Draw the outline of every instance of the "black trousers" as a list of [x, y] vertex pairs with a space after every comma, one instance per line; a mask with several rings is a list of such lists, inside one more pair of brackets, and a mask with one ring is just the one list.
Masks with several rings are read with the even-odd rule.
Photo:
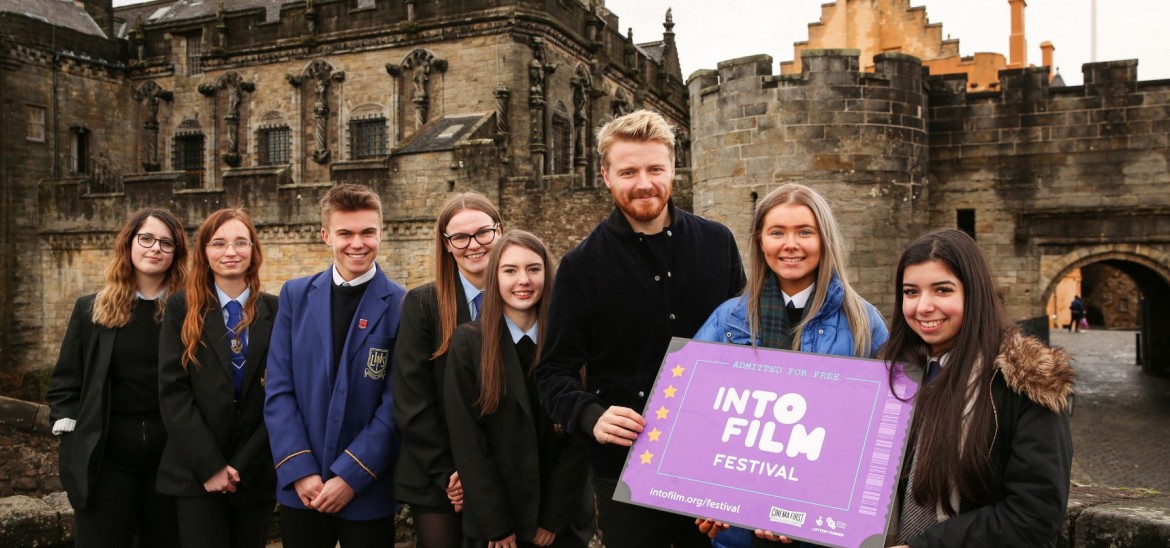
[[229, 495], [221, 494], [210, 494], [205, 496], [189, 497], [177, 497], [176, 502], [182, 548], [222, 547], [227, 548], [263, 548], [266, 544], [269, 527], [276, 504], [272, 502], [251, 506], [233, 506], [229, 501]]
[[107, 429], [105, 447], [88, 500], [87, 508], [74, 512], [75, 548], [129, 548], [137, 535], [139, 548], [171, 548], [180, 546], [174, 498], [155, 493], [155, 478], [167, 433], [158, 414], [137, 415], [111, 415]]
[[710, 548], [711, 543], [707, 536], [698, 530], [694, 518], [614, 501], [613, 496], [617, 482], [617, 478], [602, 478], [594, 476], [594, 488], [598, 503], [599, 523], [605, 548], [671, 548]]
[[340, 542], [341, 548], [392, 548], [395, 543], [395, 518], [393, 514], [384, 518], [372, 520], [347, 520], [315, 511], [289, 508], [282, 505], [280, 509], [280, 520], [282, 532], [282, 540], [284, 548], [333, 548]]

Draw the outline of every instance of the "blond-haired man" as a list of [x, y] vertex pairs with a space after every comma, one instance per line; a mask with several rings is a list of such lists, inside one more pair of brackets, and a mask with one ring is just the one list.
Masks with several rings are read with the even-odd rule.
[[[643, 410], [661, 360], [672, 336], [691, 337], [719, 304], [740, 292], [746, 278], [732, 233], [722, 225], [676, 208], [671, 201], [675, 137], [672, 127], [658, 114], [642, 109], [609, 122], [597, 134], [603, 177], [616, 205], [610, 216], [562, 260], [556, 279], [544, 348], [537, 375], [541, 401], [556, 421], [571, 432], [593, 437], [592, 458], [601, 527], [607, 547], [707, 547], [711, 541], [696, 528], [691, 518], [612, 501], [613, 492], [628, 450], [646, 423], [637, 410]], [[578, 372], [585, 367], [587, 382], [583, 385]]]

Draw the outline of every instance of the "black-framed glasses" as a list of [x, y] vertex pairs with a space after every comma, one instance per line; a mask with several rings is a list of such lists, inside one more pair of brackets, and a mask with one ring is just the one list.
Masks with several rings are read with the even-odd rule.
[[453, 247], [459, 249], [465, 249], [469, 246], [473, 237], [481, 246], [485, 246], [493, 242], [497, 234], [499, 222], [490, 227], [486, 227], [479, 230], [472, 234], [459, 233], [453, 234], [442, 234]]
[[230, 246], [240, 253], [244, 253], [250, 250], [253, 245], [253, 242], [243, 238], [230, 242], [223, 240], [213, 240], [206, 245], [206, 248], [216, 253], [225, 253]]
[[176, 243], [174, 240], [163, 238], [159, 238], [150, 233], [136, 233], [136, 240], [140, 246], [148, 249], [153, 247], [157, 242], [161, 251], [165, 253], [173, 253], [176, 247]]

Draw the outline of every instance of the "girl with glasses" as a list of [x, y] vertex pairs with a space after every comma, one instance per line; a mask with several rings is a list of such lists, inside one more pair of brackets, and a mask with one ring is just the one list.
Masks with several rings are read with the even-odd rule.
[[198, 229], [186, 290], [171, 296], [161, 336], [159, 393], [162, 416], [168, 430], [176, 434], [168, 439], [159, 470], [158, 491], [175, 496], [183, 547], [263, 548], [275, 501], [275, 474], [263, 416], [265, 368], [269, 341], [278, 304], [277, 297], [260, 291], [260, 269], [264, 258], [252, 220], [243, 209], [221, 209], [211, 214]]
[[186, 274], [187, 240], [182, 224], [171, 212], [160, 208], [145, 208], [131, 214], [115, 238], [114, 253], [104, 273], [105, 283], [98, 293], [78, 298], [68, 324], [47, 396], [53, 433], [60, 436], [60, 478], [74, 509], [74, 535], [76, 547], [129, 547], [136, 536], [140, 546], [178, 547], [174, 499], [156, 492], [156, 475], [167, 436], [159, 411], [158, 383], [159, 326], [166, 308], [166, 297], [182, 288]]
[[447, 200], [440, 209], [435, 227], [434, 246], [435, 279], [408, 292], [405, 298], [394, 356], [392, 376], [395, 421], [401, 434], [401, 449], [395, 469], [395, 492], [398, 499], [411, 507], [420, 548], [457, 548], [462, 541], [460, 512], [463, 504], [463, 492], [451, 452], [443, 403], [443, 381], [448, 349], [457, 326], [477, 318], [483, 306], [482, 291], [487, 280], [489, 256], [502, 226], [499, 210], [483, 194], [468, 192], [456, 194]]
[[593, 532], [593, 494], [588, 479], [588, 447], [583, 438], [569, 435], [557, 428], [538, 400], [532, 369], [536, 368], [553, 280], [553, 268], [545, 244], [530, 233], [513, 230], [503, 236], [493, 250], [488, 267], [482, 318], [458, 327], [452, 339], [445, 382], [445, 401], [454, 458], [466, 493], [463, 526], [466, 547], [511, 548], [527, 546], [587, 547]]

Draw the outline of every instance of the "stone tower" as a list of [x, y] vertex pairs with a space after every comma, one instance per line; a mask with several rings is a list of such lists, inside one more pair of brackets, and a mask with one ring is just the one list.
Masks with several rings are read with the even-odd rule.
[[798, 182], [815, 188], [831, 202], [850, 251], [850, 280], [858, 291], [885, 313], [893, 302], [889, 290], [897, 255], [889, 252], [892, 242], [906, 243], [928, 225], [925, 195], [928, 169], [927, 98], [924, 87], [924, 71], [919, 59], [899, 54], [877, 55], [874, 73], [860, 71], [858, 50], [807, 50], [802, 53], [802, 72], [797, 75], [772, 75], [772, 57], [760, 55], [721, 62], [717, 71], [697, 71], [690, 79], [695, 190], [694, 203], [696, 212], [727, 224], [737, 236], [741, 250], [747, 251], [753, 202], [784, 182]]

